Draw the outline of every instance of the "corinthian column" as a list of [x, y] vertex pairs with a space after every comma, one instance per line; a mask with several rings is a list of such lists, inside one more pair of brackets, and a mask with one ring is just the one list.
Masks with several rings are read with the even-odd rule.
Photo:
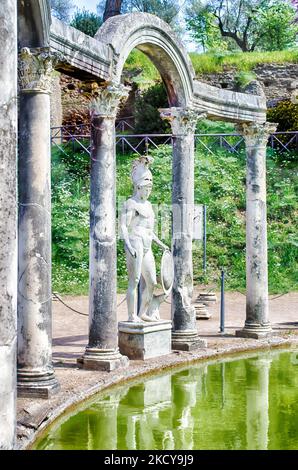
[[120, 99], [128, 96], [128, 89], [122, 85], [115, 85], [111, 84], [107, 87], [100, 90], [98, 98], [93, 102], [91, 120], [91, 161], [90, 244], [90, 283], [89, 306], [89, 342], [84, 355], [79, 361], [84, 368], [110, 371], [128, 365], [128, 358], [120, 354], [118, 348], [117, 325], [117, 299], [116, 295], [117, 283], [116, 256], [116, 166], [115, 143], [115, 120]]
[[276, 130], [276, 125], [267, 123], [239, 124], [238, 129], [245, 139], [247, 158], [246, 189], [246, 319], [244, 328], [236, 332], [236, 336], [256, 338], [257, 339], [272, 333], [269, 320], [268, 297], [268, 276], [267, 253], [267, 231], [266, 208], [266, 148], [269, 135]]
[[50, 92], [54, 58], [48, 48], [40, 48], [32, 50], [25, 48], [20, 51], [19, 62], [20, 114], [19, 123], [19, 250], [18, 261], [19, 265], [18, 298], [18, 392], [20, 396], [33, 396], [47, 398], [58, 390], [58, 384], [52, 366], [52, 311], [51, 288], [51, 181], [50, 164], [51, 160], [50, 143]]
[[0, 92], [0, 236], [0, 450], [9, 450], [14, 447], [16, 423], [16, 350], [17, 340], [16, 336], [17, 262], [17, 225], [16, 188], [17, 180], [16, 176], [17, 132], [17, 4], [15, 0], [5, 0], [1, 2], [0, 21], [0, 59], [1, 69]]
[[173, 211], [172, 234], [172, 249], [174, 261], [174, 283], [172, 293], [172, 319], [173, 323], [172, 344], [173, 349], [188, 350], [206, 346], [206, 342], [198, 337], [196, 323], [196, 315], [194, 306], [192, 305], [193, 283], [192, 244], [194, 212], [194, 134], [197, 120], [206, 116], [190, 108], [174, 108], [160, 109], [161, 117], [169, 121], [172, 127], [173, 141], [172, 188], [172, 207]]

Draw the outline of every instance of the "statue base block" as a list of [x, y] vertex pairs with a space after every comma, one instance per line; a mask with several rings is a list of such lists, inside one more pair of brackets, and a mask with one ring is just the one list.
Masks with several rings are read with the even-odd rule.
[[131, 322], [119, 322], [118, 328], [119, 330], [119, 348], [121, 353], [130, 359], [137, 360], [144, 360], [169, 354], [171, 353], [171, 343], [172, 321], [162, 320], [157, 322], [141, 322], [137, 323]]

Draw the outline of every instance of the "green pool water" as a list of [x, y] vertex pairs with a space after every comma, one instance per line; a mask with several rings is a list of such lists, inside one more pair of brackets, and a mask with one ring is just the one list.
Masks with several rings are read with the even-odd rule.
[[61, 449], [65, 450], [84, 449], [147, 449], [151, 450], [198, 449], [298, 449], [298, 351], [284, 352], [264, 353], [242, 359], [214, 363], [189, 366], [182, 370], [175, 370], [117, 387], [86, 402], [70, 414], [59, 419], [36, 444], [35, 449], [44, 450]]

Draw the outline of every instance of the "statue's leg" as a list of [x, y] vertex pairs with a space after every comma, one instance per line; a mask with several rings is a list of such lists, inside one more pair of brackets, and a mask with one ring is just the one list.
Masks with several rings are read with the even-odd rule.
[[140, 278], [141, 274], [141, 270], [143, 255], [143, 247], [141, 242], [135, 239], [132, 243], [133, 248], [135, 248], [137, 254], [134, 258], [126, 248], [126, 255], [128, 274], [128, 286], [127, 295], [128, 321], [139, 322], [140, 320], [137, 314], [137, 288]]
[[149, 250], [145, 253], [142, 264], [141, 273], [145, 281], [145, 288], [142, 294], [141, 308], [139, 314], [142, 319], [146, 321], [154, 321], [157, 319], [152, 318], [147, 315], [149, 307], [152, 301], [154, 288], [157, 283], [156, 276], [156, 269], [155, 260], [152, 252], [153, 251]]

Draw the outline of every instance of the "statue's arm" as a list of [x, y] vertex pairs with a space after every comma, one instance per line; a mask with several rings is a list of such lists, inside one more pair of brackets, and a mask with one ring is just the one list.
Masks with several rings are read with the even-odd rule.
[[134, 210], [131, 204], [127, 201], [124, 206], [122, 211], [121, 216], [120, 222], [121, 228], [122, 237], [127, 248], [132, 256], [134, 257], [136, 256], [136, 252], [134, 248], [132, 246], [130, 242], [129, 237], [128, 228], [132, 220], [134, 214]]
[[162, 242], [157, 236], [154, 232], [153, 235], [152, 240], [156, 243], [164, 250], [168, 250], [170, 251], [169, 247]]

